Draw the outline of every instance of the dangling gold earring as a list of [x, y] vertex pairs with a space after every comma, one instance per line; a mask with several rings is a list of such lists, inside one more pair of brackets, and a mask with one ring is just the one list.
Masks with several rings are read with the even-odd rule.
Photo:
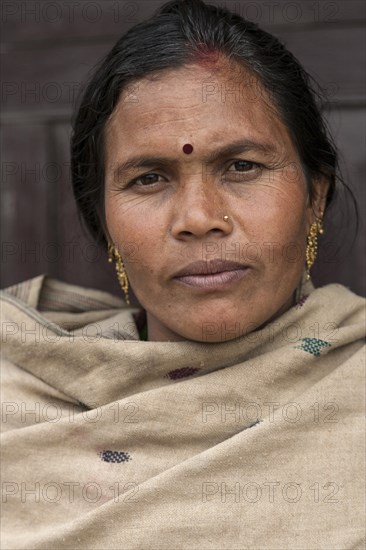
[[307, 274], [306, 276], [306, 280], [309, 281], [311, 277], [310, 275], [310, 271], [315, 261], [317, 255], [318, 239], [318, 233], [322, 235], [324, 234], [324, 230], [322, 226], [323, 209], [320, 212], [320, 217], [317, 221], [312, 223], [309, 234], [307, 238], [306, 257], [306, 263], [307, 265], [306, 270]]
[[125, 296], [125, 300], [128, 305], [130, 305], [130, 302], [128, 292], [129, 284], [128, 279], [121, 256], [119, 252], [116, 247], [115, 247], [110, 243], [108, 243], [108, 262], [112, 263], [114, 259], [116, 263], [115, 265], [118, 279]]

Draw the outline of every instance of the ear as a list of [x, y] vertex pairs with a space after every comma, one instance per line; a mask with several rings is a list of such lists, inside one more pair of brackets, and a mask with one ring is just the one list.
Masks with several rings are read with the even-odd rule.
[[326, 201], [329, 189], [330, 183], [329, 177], [325, 176], [320, 176], [317, 178], [312, 180], [312, 196], [308, 206], [308, 220], [309, 226], [318, 219], [322, 217], [322, 212], [324, 213], [326, 205]]
[[102, 226], [105, 238], [107, 242], [108, 243], [113, 244], [113, 241], [109, 234], [109, 233], [108, 229], [104, 223], [103, 222]]

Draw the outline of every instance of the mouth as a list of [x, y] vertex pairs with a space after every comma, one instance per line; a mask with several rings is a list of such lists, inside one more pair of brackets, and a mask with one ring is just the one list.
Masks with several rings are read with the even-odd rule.
[[219, 259], [208, 262], [201, 261], [190, 264], [174, 275], [173, 279], [178, 283], [194, 288], [205, 290], [215, 290], [226, 289], [247, 275], [250, 269], [248, 265], [241, 264], [237, 262], [224, 261]]

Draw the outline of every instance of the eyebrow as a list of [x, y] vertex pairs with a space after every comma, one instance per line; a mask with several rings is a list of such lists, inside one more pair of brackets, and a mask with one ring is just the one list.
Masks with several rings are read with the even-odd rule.
[[[258, 152], [267, 156], [275, 154], [277, 150], [276, 146], [272, 143], [268, 143], [247, 139], [242, 139], [230, 143], [204, 156], [203, 159], [204, 164], [212, 164], [224, 158], [229, 156], [247, 152]], [[125, 173], [132, 169], [142, 168], [156, 166], [170, 166], [177, 162], [177, 158], [157, 156], [136, 155], [119, 164], [114, 171], [114, 177], [119, 178]]]

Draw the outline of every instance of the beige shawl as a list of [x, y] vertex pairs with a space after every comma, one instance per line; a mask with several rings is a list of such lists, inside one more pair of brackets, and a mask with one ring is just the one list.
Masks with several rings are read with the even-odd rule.
[[123, 301], [104, 292], [70, 285], [44, 275], [2, 291], [3, 466], [2, 471], [3, 549], [167, 549], [194, 549], [349, 550], [364, 548], [365, 476], [364, 445], [364, 372], [365, 300], [338, 283], [315, 289], [307, 282], [301, 300], [273, 323], [244, 337], [219, 344], [189, 342], [140, 342], [133, 314], [139, 310], [125, 307]]

